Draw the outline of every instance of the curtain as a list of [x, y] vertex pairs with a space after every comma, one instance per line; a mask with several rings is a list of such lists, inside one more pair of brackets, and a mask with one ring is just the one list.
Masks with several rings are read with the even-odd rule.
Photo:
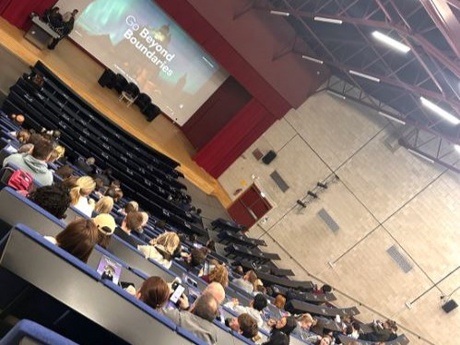
[[276, 117], [269, 112], [258, 100], [252, 99], [224, 128], [195, 155], [193, 159], [213, 177], [217, 178], [259, 137], [276, 121]]
[[48, 8], [54, 6], [57, 2], [57, 0], [0, 0], [0, 15], [16, 27], [26, 30], [30, 27], [30, 23], [29, 16], [32, 11], [41, 15]]

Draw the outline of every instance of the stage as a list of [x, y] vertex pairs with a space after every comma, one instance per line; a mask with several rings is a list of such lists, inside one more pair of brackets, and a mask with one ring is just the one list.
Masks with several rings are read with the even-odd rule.
[[185, 176], [190, 181], [205, 193], [217, 197], [222, 204], [226, 208], [231, 204], [231, 200], [218, 182], [192, 160], [195, 150], [179, 128], [163, 115], [158, 116], [154, 121], [149, 123], [136, 107], [127, 107], [126, 104], [118, 101], [118, 96], [115, 91], [100, 87], [97, 81], [105, 68], [68, 39], [62, 40], [54, 51], [38, 49], [23, 37], [24, 32], [8, 23], [5, 19], [0, 18], [0, 34], [2, 38], [0, 43], [4, 48], [26, 64], [32, 66], [39, 60], [44, 63], [67, 84], [71, 87], [83, 98], [108, 118], [123, 128], [129, 133], [153, 148], [167, 155], [181, 164], [180, 170]]

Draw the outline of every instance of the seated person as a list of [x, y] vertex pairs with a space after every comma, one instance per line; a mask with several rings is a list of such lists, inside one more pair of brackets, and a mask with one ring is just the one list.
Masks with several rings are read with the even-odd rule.
[[234, 299], [230, 302], [224, 305], [231, 309], [238, 315], [244, 314], [245, 313], [251, 316], [256, 321], [259, 328], [263, 328], [264, 321], [262, 315], [262, 311], [268, 306], [268, 300], [263, 294], [259, 294], [254, 297], [254, 299], [250, 302], [248, 307], [240, 306], [238, 299]]
[[25, 116], [22, 114], [12, 114], [11, 113], [10, 118], [13, 122], [15, 124], [19, 126], [22, 126], [25, 121]]
[[159, 312], [162, 312], [162, 309], [165, 305], [169, 298], [170, 294], [170, 289], [168, 285], [164, 279], [156, 276], [152, 276], [145, 280], [139, 290], [137, 291], [131, 286], [125, 289], [130, 293], [143, 302]]
[[71, 199], [71, 203], [74, 207], [90, 218], [94, 209], [95, 203], [93, 199], [89, 198], [89, 195], [94, 191], [95, 187], [95, 182], [91, 177], [87, 176], [82, 176], [76, 180], [76, 186], [71, 189], [70, 193]]
[[34, 179], [37, 182], [43, 186], [47, 186], [53, 184], [53, 176], [52, 171], [48, 169], [47, 161], [53, 149], [52, 143], [42, 138], [35, 143], [31, 154], [21, 154], [19, 153], [13, 154], [5, 158], [3, 162], [3, 168], [9, 163], [13, 164], [22, 170], [30, 174]]
[[229, 286], [228, 285], [229, 280], [228, 277], [228, 272], [227, 268], [223, 265], [219, 264], [216, 260], [211, 260], [210, 265], [214, 266], [208, 274], [201, 276], [202, 279], [208, 283], [215, 282], [217, 282], [221, 284], [224, 288]]
[[[172, 263], [175, 253], [180, 247], [180, 238], [176, 233], [172, 232], [166, 232], [151, 241], [149, 245], [139, 245], [138, 248], [146, 257], [153, 260], [157, 262], [168, 269], [171, 267]], [[127, 216], [128, 217], [134, 212], [130, 212]]]
[[144, 232], [144, 227], [147, 225], [149, 218], [148, 214], [145, 212], [141, 212], [142, 216], [142, 224], [137, 228], [132, 231], [131, 234], [138, 238], [140, 240], [144, 242], [148, 242], [150, 239]]
[[90, 175], [94, 173], [95, 169], [95, 159], [94, 157], [90, 157], [85, 160], [79, 159], [76, 160], [74, 165], [79, 169], [86, 175]]
[[313, 342], [317, 340], [318, 340], [319, 336], [313, 332], [310, 331], [310, 328], [315, 325], [317, 321], [308, 313], [304, 314], [302, 314], [297, 320], [297, 325], [295, 329], [293, 330], [292, 334], [296, 335], [297, 336], [303, 340], [309, 342]]
[[254, 290], [254, 285], [257, 279], [257, 276], [253, 270], [249, 270], [242, 278], [239, 278], [232, 281], [232, 283], [248, 293], [252, 294]]
[[94, 210], [92, 213], [92, 217], [94, 217], [100, 214], [110, 214], [113, 208], [114, 202], [112, 198], [107, 196], [104, 196], [96, 202]]
[[272, 328], [270, 332], [270, 336], [268, 341], [263, 344], [266, 345], [289, 345], [290, 342], [289, 337], [292, 331], [296, 328], [297, 324], [296, 319], [292, 316], [287, 317], [283, 317], [276, 321], [272, 319], [267, 321], [268, 326]]
[[98, 229], [98, 244], [103, 248], [107, 249], [111, 239], [111, 237], [115, 230], [116, 226], [115, 220], [110, 214], [106, 214], [102, 213], [93, 218], [93, 220], [96, 225]]
[[376, 342], [385, 342], [393, 340], [397, 338], [397, 331], [398, 329], [395, 321], [387, 319], [385, 322], [376, 321], [372, 324], [373, 332], [366, 334], [360, 335], [359, 339], [371, 341]]
[[93, 249], [97, 243], [98, 237], [98, 231], [96, 225], [92, 220], [82, 219], [78, 219], [68, 224], [65, 229], [58, 234], [55, 238], [50, 236], [45, 236], [46, 239], [55, 244], [77, 258], [86, 263]]
[[168, 309], [164, 311], [164, 315], [171, 319], [178, 326], [188, 330], [195, 335], [209, 344], [217, 344], [217, 337], [216, 326], [212, 323], [218, 312], [218, 303], [212, 295], [208, 294], [202, 294], [196, 301], [195, 303], [189, 311], [181, 311], [177, 309]]
[[104, 187], [109, 187], [112, 177], [112, 169], [110, 168], [108, 168], [102, 171], [102, 172], [95, 175], [94, 178], [98, 178], [101, 180]]
[[247, 313], [243, 313], [236, 317], [230, 318], [225, 320], [226, 326], [230, 328], [234, 331], [249, 339], [252, 339], [257, 336], [258, 332], [258, 326], [256, 321], [251, 315]]
[[31, 134], [29, 130], [25, 129], [21, 129], [16, 133], [16, 137], [21, 144], [23, 144], [27, 143], [30, 138]]
[[70, 177], [73, 175], [74, 171], [69, 165], [64, 165], [62, 166], [56, 170], [55, 174], [56, 174], [62, 178], [63, 179], [65, 179]]
[[135, 201], [129, 201], [129, 202], [125, 204], [125, 206], [116, 212], [122, 215], [120, 217], [116, 217], [116, 220], [117, 224], [121, 224], [126, 215], [130, 212], [139, 210], [139, 206], [137, 202]]
[[70, 205], [71, 201], [69, 193], [69, 189], [62, 183], [58, 183], [48, 186], [44, 186], [37, 189], [29, 194], [28, 197], [30, 200], [54, 216], [59, 219], [65, 219], [67, 209]]
[[140, 241], [135, 237], [131, 235], [132, 231], [137, 228], [141, 225], [143, 220], [141, 212], [130, 212], [125, 218], [122, 223], [120, 227], [116, 227], [115, 231], [114, 233], [123, 240], [131, 245], [131, 246], [136, 247], [144, 243]]
[[59, 145], [58, 145], [56, 146], [55, 146], [48, 159], [47, 162], [51, 164], [65, 156], [65, 149], [63, 146]]
[[184, 253], [186, 254], [182, 254], [182, 259], [177, 262], [188, 271], [198, 276], [203, 275], [202, 267], [206, 259], [208, 252], [207, 248], [191, 248], [190, 254]]

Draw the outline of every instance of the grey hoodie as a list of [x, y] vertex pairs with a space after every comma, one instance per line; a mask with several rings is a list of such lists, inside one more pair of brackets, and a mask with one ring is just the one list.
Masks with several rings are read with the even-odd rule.
[[52, 171], [48, 169], [47, 162], [39, 160], [28, 154], [23, 154], [17, 153], [9, 156], [3, 161], [3, 166], [5, 166], [9, 163], [15, 165], [20, 169], [31, 174], [36, 182], [43, 186], [51, 185], [53, 182], [53, 176]]

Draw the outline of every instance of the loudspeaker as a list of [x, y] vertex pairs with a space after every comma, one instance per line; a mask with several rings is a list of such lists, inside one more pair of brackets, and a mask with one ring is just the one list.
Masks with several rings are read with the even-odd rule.
[[152, 122], [157, 116], [161, 114], [161, 109], [157, 106], [154, 104], [152, 103], [148, 105], [142, 113], [146, 116], [147, 120], [147, 121]]
[[277, 155], [275, 151], [271, 150], [262, 158], [263, 163], [267, 165], [271, 163], [276, 157]]
[[98, 82], [102, 87], [105, 87], [112, 88], [115, 80], [115, 73], [109, 69], [105, 69], [105, 70], [99, 79]]
[[458, 304], [453, 300], [451, 300], [449, 301], [443, 305], [442, 304], [442, 308], [446, 313], [450, 313], [453, 310], [458, 307]]

